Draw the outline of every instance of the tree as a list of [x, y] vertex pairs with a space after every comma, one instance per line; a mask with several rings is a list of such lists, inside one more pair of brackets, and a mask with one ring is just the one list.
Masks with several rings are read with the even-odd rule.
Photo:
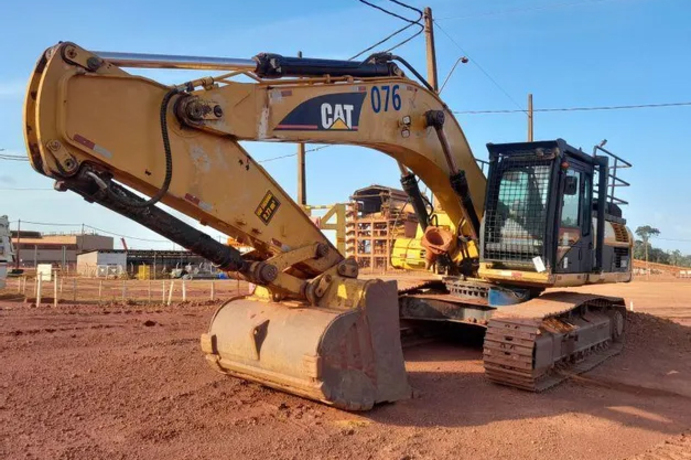
[[635, 231], [636, 235], [637, 235], [642, 239], [644, 246], [645, 252], [646, 270], [649, 274], [648, 263], [648, 253], [649, 241], [651, 237], [660, 235], [660, 230], [649, 225], [639, 226]]
[[681, 266], [683, 261], [683, 256], [680, 250], [677, 250], [679, 249], [669, 252], [669, 259], [671, 264], [677, 266]]

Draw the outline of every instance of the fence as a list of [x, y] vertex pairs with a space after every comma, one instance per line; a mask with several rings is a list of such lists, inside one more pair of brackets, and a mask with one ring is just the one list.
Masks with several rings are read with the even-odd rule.
[[220, 280], [185, 280], [181, 279], [157, 280], [96, 279], [69, 277], [61, 277], [56, 275], [49, 281], [40, 277], [34, 278], [23, 277], [7, 279], [6, 292], [19, 294], [26, 301], [34, 302], [38, 305], [65, 303], [152, 303], [169, 305], [176, 302], [218, 300], [230, 299], [235, 296], [247, 294], [249, 290], [248, 283], [234, 279]]

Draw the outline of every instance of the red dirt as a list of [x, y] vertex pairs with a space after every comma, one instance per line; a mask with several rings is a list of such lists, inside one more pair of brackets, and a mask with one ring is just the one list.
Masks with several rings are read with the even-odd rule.
[[[196, 304], [166, 307], [120, 306], [69, 306], [32, 308], [22, 303], [0, 300], [0, 458], [93, 459], [325, 458], [358, 459], [509, 459], [513, 458], [586, 459], [621, 459], [648, 452], [655, 456], [665, 446], [688, 445], [681, 433], [691, 427], [691, 328], [685, 325], [691, 317], [691, 282], [637, 282], [622, 286], [598, 286], [590, 291], [621, 295], [634, 302], [636, 313], [629, 316], [627, 342], [623, 353], [580, 378], [538, 395], [492, 385], [482, 377], [481, 347], [437, 342], [405, 349], [411, 383], [420, 393], [417, 398], [379, 407], [369, 413], [351, 414], [215, 373], [207, 366], [198, 345], [199, 334], [205, 330], [215, 307]], [[645, 313], [675, 318], [675, 322]]]

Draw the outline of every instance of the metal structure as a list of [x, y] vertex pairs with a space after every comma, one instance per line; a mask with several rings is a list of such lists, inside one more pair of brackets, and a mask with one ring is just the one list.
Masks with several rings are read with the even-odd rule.
[[[343, 203], [338, 203], [330, 205], [302, 205], [303, 210], [313, 219], [318, 228], [322, 230], [335, 231], [336, 237], [336, 248], [342, 255], [346, 255], [346, 210], [347, 204]], [[322, 216], [313, 216], [313, 211], [326, 211]]]
[[376, 185], [354, 191], [348, 206], [346, 229], [346, 255], [355, 259], [362, 270], [379, 273], [384, 272], [392, 268], [391, 259], [394, 243], [396, 239], [413, 237], [418, 225], [417, 217], [408, 203], [408, 197], [403, 191]]

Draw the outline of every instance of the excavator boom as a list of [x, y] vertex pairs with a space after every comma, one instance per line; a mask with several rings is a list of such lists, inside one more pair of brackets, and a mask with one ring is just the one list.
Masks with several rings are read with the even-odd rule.
[[[360, 63], [259, 54], [252, 60], [199, 58], [89, 52], [71, 43], [62, 43], [43, 53], [30, 80], [25, 106], [26, 145], [33, 169], [56, 180], [58, 190], [70, 190], [136, 221], [261, 287], [251, 298], [231, 300], [219, 309], [201, 343], [211, 365], [218, 370], [348, 409], [367, 409], [377, 402], [398, 400], [410, 396], [399, 339], [397, 290], [394, 283], [358, 280], [356, 261], [344, 258], [288, 195], [238, 142], [243, 141], [307, 142], [358, 145], [379, 150], [396, 159], [409, 183], [417, 176], [429, 185], [461, 234], [477, 235], [482, 210], [485, 180], [456, 121], [437, 95], [405, 76], [389, 56], [377, 56]], [[171, 87], [128, 73], [116, 64], [144, 67], [198, 68], [231, 71], [221, 76], [203, 78]], [[158, 201], [255, 249], [243, 256], [155, 205]], [[470, 239], [465, 253], [477, 260], [475, 241]], [[250, 83], [230, 80], [239, 74], [254, 80]]]

